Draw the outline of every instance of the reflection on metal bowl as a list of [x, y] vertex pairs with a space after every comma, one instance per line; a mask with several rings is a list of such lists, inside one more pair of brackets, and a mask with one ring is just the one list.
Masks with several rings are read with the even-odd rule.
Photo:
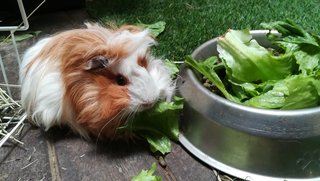
[[[234, 176], [244, 179], [258, 181], [297, 180], [320, 181], [320, 107], [296, 110], [275, 110], [255, 108], [237, 104], [230, 101], [211, 92], [202, 85], [197, 74], [187, 67], [183, 66], [180, 73], [181, 79], [178, 84], [179, 88], [179, 92], [185, 100], [185, 106], [181, 118], [181, 130], [180, 141], [190, 152], [203, 161], [213, 167]], [[216, 46], [216, 38], [205, 43], [196, 49], [191, 56], [198, 60], [202, 60], [213, 55], [217, 55]], [[264, 30], [251, 31], [252, 36], [258, 41], [260, 45], [267, 47], [271, 46], [265, 36], [268, 31]]]

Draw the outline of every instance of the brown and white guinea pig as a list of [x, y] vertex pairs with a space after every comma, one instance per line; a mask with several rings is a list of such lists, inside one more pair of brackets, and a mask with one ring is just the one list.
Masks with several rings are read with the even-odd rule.
[[149, 49], [157, 42], [149, 35], [149, 31], [140, 29], [134, 26], [123, 26], [119, 28], [104, 28], [96, 24], [87, 24], [87, 29], [76, 29], [63, 32], [48, 38], [43, 39], [27, 50], [23, 58], [20, 71], [21, 89], [21, 98], [22, 104], [30, 120], [46, 130], [55, 125], [67, 125], [84, 137], [96, 136], [110, 138], [115, 137], [116, 129], [126, 121], [127, 116], [142, 111], [151, 107], [159, 100], [170, 100], [174, 92], [175, 86], [170, 77], [169, 71], [161, 60], [150, 55]]

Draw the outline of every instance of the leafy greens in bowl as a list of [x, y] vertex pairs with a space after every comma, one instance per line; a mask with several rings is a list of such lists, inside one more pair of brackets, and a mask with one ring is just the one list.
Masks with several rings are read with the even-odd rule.
[[[199, 72], [215, 86], [224, 97], [231, 101], [238, 103], [260, 108], [279, 109], [300, 109], [320, 106], [320, 36], [315, 33], [305, 30], [300, 26], [290, 20], [267, 23], [262, 23], [262, 27], [271, 31], [267, 34], [268, 40], [276, 47], [263, 47], [252, 37], [248, 29], [242, 30], [230, 30], [224, 35], [217, 39], [217, 50], [220, 55], [211, 57], [203, 61], [196, 61], [190, 56], [187, 57], [185, 62]], [[278, 33], [271, 32], [276, 29]]]

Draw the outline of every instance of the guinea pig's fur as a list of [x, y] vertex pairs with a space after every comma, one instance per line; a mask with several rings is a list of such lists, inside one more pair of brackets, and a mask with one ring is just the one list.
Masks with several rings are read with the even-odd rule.
[[156, 43], [147, 30], [142, 30], [135, 26], [123, 26], [119, 28], [105, 28], [95, 24], [87, 24], [87, 28], [66, 31], [41, 40], [27, 50], [24, 55], [20, 70], [21, 90], [21, 98], [22, 104], [30, 120], [46, 130], [56, 125], [67, 125], [84, 137], [96, 136], [110, 138], [115, 136], [117, 127], [123, 124], [129, 115], [139, 112], [151, 107], [159, 100], [170, 100], [174, 92], [175, 86], [170, 77], [169, 71], [161, 60], [150, 55], [149, 49]]

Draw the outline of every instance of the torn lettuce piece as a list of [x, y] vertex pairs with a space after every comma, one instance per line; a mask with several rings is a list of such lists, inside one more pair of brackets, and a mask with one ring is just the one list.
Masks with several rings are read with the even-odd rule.
[[[312, 32], [309, 32], [301, 27], [301, 26], [297, 24], [293, 21], [289, 19], [284, 20], [286, 21], [278, 21], [267, 23], [261, 23], [261, 27], [271, 30], [276, 30], [282, 35], [280, 36], [273, 36], [270, 34], [268, 34], [270, 40], [278, 45], [283, 48], [287, 48], [281, 45], [298, 44], [296, 45], [303, 44], [307, 44], [311, 45], [318, 46], [320, 45], [320, 39], [318, 35]], [[290, 44], [281, 44], [282, 41], [282, 43], [286, 42]]]
[[165, 154], [171, 152], [172, 147], [171, 146], [171, 141], [168, 137], [163, 134], [159, 132], [159, 133], [155, 131], [145, 131], [141, 130], [143, 131], [139, 131], [139, 135], [145, 138], [149, 144], [151, 152], [155, 153], [155, 152], [159, 151], [160, 153], [164, 155]]
[[132, 178], [131, 181], [162, 181], [162, 178], [160, 176], [154, 175], [154, 173], [156, 169], [156, 163], [153, 163], [150, 169], [148, 170], [143, 170], [137, 175]]
[[152, 108], [143, 112], [137, 114], [133, 119], [128, 121], [126, 125], [118, 128], [118, 131], [132, 132], [146, 139], [150, 145], [151, 151], [154, 152], [158, 151], [163, 154], [169, 153], [171, 150], [171, 140], [177, 141], [179, 134], [179, 112], [183, 107], [183, 99], [179, 97], [174, 97], [174, 100], [171, 102], [164, 102], [166, 101], [159, 102]]
[[230, 93], [228, 91], [218, 75], [215, 70], [221, 68], [223, 68], [223, 64], [220, 62], [218, 62], [218, 57], [214, 56], [210, 57], [203, 61], [198, 61], [194, 60], [191, 56], [187, 56], [185, 60], [185, 63], [190, 66], [194, 69], [196, 70], [204, 76], [213, 83], [228, 100], [235, 102], [239, 102], [239, 99], [234, 96]]
[[245, 102], [247, 100], [252, 98], [253, 97], [258, 96], [265, 93], [273, 88], [276, 81], [277, 80], [271, 80], [259, 84], [251, 83], [244, 83], [240, 84], [230, 81], [232, 89], [234, 95], [239, 98], [241, 102]]
[[294, 52], [294, 55], [299, 66], [299, 71], [304, 75], [315, 75], [319, 69], [320, 67], [320, 46], [319, 48], [313, 47], [315, 46], [309, 47], [311, 46], [305, 46], [307, 47], [302, 47], [298, 50]]
[[247, 101], [244, 102], [244, 104], [254, 107], [261, 108], [278, 109], [282, 107], [283, 107], [285, 101], [285, 97], [288, 93], [288, 91], [287, 87], [282, 83], [285, 83], [281, 80], [273, 85], [275, 86], [270, 90], [257, 96], [253, 97]]
[[243, 30], [229, 30], [225, 35], [218, 38], [217, 44], [217, 49], [219, 53], [219, 57], [224, 61], [226, 68], [226, 72], [229, 79], [237, 83], [265, 81], [270, 80], [277, 80], [282, 79], [286, 77], [291, 74], [294, 68], [295, 63], [293, 57], [291, 53], [284, 54], [277, 56], [274, 55], [265, 48], [259, 45], [257, 41], [253, 39], [248, 29]]
[[320, 104], [320, 80], [316, 79], [311, 76], [298, 75], [294, 75], [286, 78], [275, 83], [273, 89], [259, 96], [254, 97], [244, 103], [247, 105], [260, 108], [285, 109], [285, 110], [294, 109], [298, 109], [314, 107]]
[[265, 28], [270, 29], [274, 29], [281, 33], [281, 36], [275, 36], [271, 34], [268, 34], [268, 38], [273, 44], [277, 45], [282, 48], [287, 52], [292, 52], [294, 56], [299, 67], [299, 71], [304, 75], [311, 75], [317, 73], [316, 71], [320, 69], [320, 39], [319, 35], [315, 34], [316, 33], [306, 31], [300, 26], [291, 20], [288, 19], [284, 21], [279, 21], [268, 23], [262, 23], [261, 25]]
[[172, 79], [175, 79], [179, 72], [179, 69], [177, 65], [168, 59], [165, 59], [164, 62], [165, 65], [169, 70], [171, 74]]
[[141, 22], [138, 23], [137, 26], [141, 26], [140, 27], [149, 29], [151, 36], [156, 37], [160, 35], [165, 29], [166, 23], [164, 21], [160, 21], [152, 24], [145, 24]]
[[314, 107], [319, 105], [320, 101], [320, 80], [313, 78], [315, 77], [309, 76], [305, 76], [301, 75], [299, 76], [293, 76], [288, 79], [285, 79], [285, 82], [288, 88], [289, 92], [289, 94], [285, 101], [284, 106], [280, 109], [296, 109], [309, 108]]

